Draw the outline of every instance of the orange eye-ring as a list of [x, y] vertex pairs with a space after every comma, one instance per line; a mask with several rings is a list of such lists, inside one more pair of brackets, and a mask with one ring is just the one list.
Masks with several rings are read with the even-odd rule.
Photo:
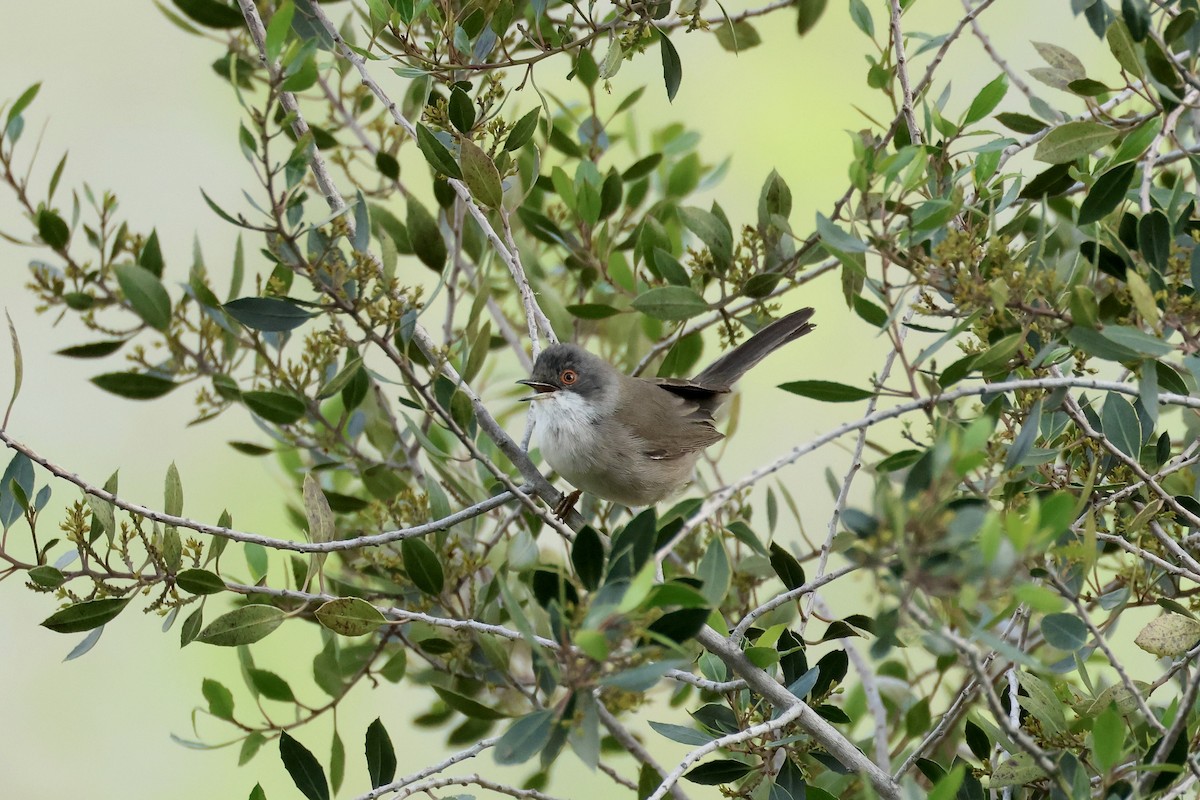
[[563, 385], [574, 385], [578, 379], [577, 373], [571, 369], [565, 369], [560, 375], [560, 379]]

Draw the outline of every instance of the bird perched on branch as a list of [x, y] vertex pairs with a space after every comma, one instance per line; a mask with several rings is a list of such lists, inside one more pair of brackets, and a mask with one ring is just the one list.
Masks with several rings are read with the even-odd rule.
[[573, 344], [553, 344], [540, 353], [529, 378], [517, 382], [532, 388], [536, 393], [522, 400], [531, 401], [542, 454], [554, 469], [577, 488], [557, 509], [560, 515], [571, 508], [581, 491], [631, 507], [651, 506], [687, 483], [703, 450], [724, 437], [715, 427], [713, 415], [738, 379], [776, 349], [812, 331], [813, 308], [804, 308], [773, 322], [711, 364], [692, 379], [650, 379], [627, 376], [597, 356]]

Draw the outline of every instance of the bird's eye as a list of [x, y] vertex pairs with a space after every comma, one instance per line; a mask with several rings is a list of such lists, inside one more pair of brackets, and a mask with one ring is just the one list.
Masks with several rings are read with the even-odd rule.
[[571, 369], [565, 369], [560, 375], [560, 380], [563, 385], [572, 385], [576, 383], [578, 379], [577, 373]]

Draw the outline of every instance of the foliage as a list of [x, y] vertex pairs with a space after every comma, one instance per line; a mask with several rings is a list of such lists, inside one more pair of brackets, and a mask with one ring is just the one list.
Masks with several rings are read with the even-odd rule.
[[[188, 387], [204, 420], [248, 411], [264, 436], [231, 445], [250, 458], [273, 454], [297, 487], [290, 513], [310, 536], [300, 543], [185, 518], [181, 476], [169, 469], [160, 511], [122, 501], [116, 473], [102, 486], [72, 475], [0, 432], [14, 456], [0, 479], [3, 572], [63, 603], [42, 625], [60, 633], [86, 633], [75, 658], [130, 606], [179, 620], [180, 642], [235, 647], [257, 708], [238, 706], [230, 688], [206, 679], [201, 708], [240, 738], [242, 764], [273, 739], [301, 794], [324, 799], [341, 789], [346, 755], [340, 730], [327, 757], [304, 745], [304, 724], [381, 680], [432, 687], [438, 700], [415, 719], [464, 751], [422, 774], [396, 778], [397, 758], [382, 721], [362, 733], [373, 797], [465, 785], [518, 797], [539, 797], [564, 750], [615, 777], [612, 792], [660, 799], [683, 779], [739, 797], [984, 797], [1180, 797], [1199, 780], [1196, 586], [1200, 585], [1197, 408], [1200, 260], [1196, 209], [1200, 10], [1196, 2], [1074, 2], [1113, 60], [1086, 65], [1064, 45], [1037, 42], [1036, 89], [988, 44], [986, 0], [934, 37], [906, 31], [905, 2], [849, 2], [849, 18], [876, 46], [866, 81], [891, 99], [895, 118], [855, 134], [849, 189], [807, 228], [793, 228], [791, 189], [778, 173], [766, 176], [755, 220], [738, 220], [693, 198], [721, 176], [695, 153], [696, 134], [679, 124], [643, 133], [636, 112], [657, 90], [672, 99], [687, 74], [673, 37], [713, 34], [731, 52], [758, 44], [755, 19], [789, 17], [800, 35], [819, 29], [826, 3], [801, 0], [708, 18], [696, 2], [617, 3], [609, 10], [548, 1], [465, 4], [375, 0], [336, 5], [340, 28], [317, 1], [180, 0], [159, 7], [183, 30], [223, 44], [214, 68], [242, 109], [237, 143], [256, 184], [244, 208], [205, 196], [214, 213], [239, 230], [228, 288], [219, 287], [198, 246], [190, 269], [166, 263], [158, 236], [120, 219], [114, 194], [58, 193], [65, 157], [42, 192], [21, 177], [19, 149], [38, 86], [6, 106], [0, 167], [28, 220], [24, 241], [45, 249], [30, 273], [39, 308], [76, 316], [97, 338], [61, 352], [71, 358], [125, 357], [124, 367], [93, 378], [101, 389], [140, 402]], [[561, 497], [479, 397], [547, 339], [581, 339], [625, 369], [667, 377], [693, 374], [713, 327], [727, 346], [764, 323], [801, 284], [835, 277], [862, 325], [853, 336], [885, 335], [893, 347], [869, 388], [811, 379], [784, 382], [796, 402], [866, 403], [865, 413], [730, 484], [706, 476], [674, 506], [628, 514], [591, 501], [565, 525], [549, 513]], [[856, 439], [825, 540], [796, 545], [808, 510], [780, 468], [845, 435]], [[311, 672], [325, 699], [299, 698], [285, 676], [256, 667], [251, 646], [284, 625], [312, 624]], [[1000, 71], [954, 112], [938, 65], [974, 33]], [[675, 768], [658, 766], [624, 724], [660, 694], [688, 713], [651, 726], [657, 735], [693, 749]], [[447, 770], [489, 749], [498, 763], [529, 765], [524, 788]], [[584, 100], [573, 104], [536, 90], [540, 62], [567, 64]], [[47, 541], [48, 473], [84, 489]], [[664, 89], [629, 88], [616, 76], [625, 60], [650, 58], [658, 50]], [[832, 615], [820, 596], [852, 575], [871, 582], [851, 613]], [[609, 767], [615, 749], [641, 762], [636, 779]], [[264, 699], [295, 711], [286, 727], [261, 712]], [[859, 468], [872, 488], [847, 504]]]

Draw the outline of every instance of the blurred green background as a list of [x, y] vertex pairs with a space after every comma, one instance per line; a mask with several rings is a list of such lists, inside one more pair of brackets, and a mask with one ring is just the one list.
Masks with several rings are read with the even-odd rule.
[[[0, 98], [13, 99], [33, 82], [44, 82], [17, 154], [23, 164], [41, 128], [46, 127], [32, 185], [42, 188], [62, 151], [71, 151], [57, 201], [87, 181], [97, 193], [111, 189], [134, 228], [159, 230], [169, 278], [185, 273], [196, 238], [218, 286], [227, 277], [236, 233], [205, 207], [199, 189], [236, 207], [253, 179], [236, 146], [239, 109], [228, 86], [208, 67], [223, 51], [215, 42], [185, 35], [144, 0], [6, 4], [4, 48], [0, 51]], [[297, 797], [271, 744], [246, 768], [236, 768], [236, 748], [191, 752], [168, 735], [220, 743], [230, 730], [197, 713], [202, 677], [216, 677], [234, 689], [238, 704], [247, 704], [233, 651], [195, 645], [179, 650], [177, 628], [164, 635], [157, 617], [126, 613], [82, 659], [61, 663], [81, 636], [60, 636], [37, 626], [57, 605], [10, 579], [0, 584], [0, 771], [4, 797], [37, 800], [85, 793], [88, 797], [245, 797], [260, 779], [270, 798]], [[732, 155], [730, 171], [714, 192], [736, 225], [754, 218], [759, 189], [771, 168], [779, 171], [794, 192], [793, 227], [803, 236], [845, 189], [851, 133], [867, 124], [860, 110], [882, 121], [892, 116], [886, 97], [865, 87], [866, 55], [878, 51], [850, 22], [844, 3], [833, 0], [816, 29], [802, 40], [795, 35], [793, 10], [774, 14], [758, 23], [763, 45], [736, 56], [720, 49], [713, 35], [674, 33], [683, 59], [683, 84], [672, 106], [664, 98], [658, 52], [653, 49], [626, 63], [613, 81], [613, 104], [641, 83], [650, 85], [638, 112], [642, 133], [676, 120], [702, 133], [699, 152], [710, 165]], [[160, 505], [165, 469], [174, 460], [183, 478], [186, 515], [211, 522], [228, 507], [238, 528], [278, 536], [296, 536], [279, 510], [288, 481], [273, 461], [239, 456], [225, 441], [261, 438], [246, 413], [235, 408], [216, 421], [192, 428], [188, 391], [143, 405], [121, 400], [89, 384], [90, 375], [122, 368], [119, 356], [98, 364], [55, 357], [54, 350], [91, 340], [72, 321], [34, 314], [31, 294], [24, 290], [28, 262], [48, 253], [0, 241], [0, 299], [15, 323], [24, 353], [26, 378], [9, 431], [43, 455], [99, 485], [119, 467], [121, 494], [136, 503]], [[728, 481], [840, 422], [855, 418], [859, 406], [819, 406], [771, 388], [784, 380], [816, 378], [867, 386], [886, 349], [870, 330], [847, 314], [834, 275], [787, 297], [787, 306], [817, 305], [817, 333], [771, 360], [742, 383], [742, 425], [722, 455], [721, 476]], [[376, 691], [356, 690], [338, 712], [348, 755], [344, 798], [367, 787], [361, 736], [370, 720], [381, 715], [398, 748], [400, 776], [439, 759], [441, 737], [412, 728], [411, 719], [427, 707], [430, 694], [388, 684]], [[980, 18], [997, 47], [1020, 71], [1039, 64], [1029, 39], [1043, 39], [1086, 53], [1102, 47], [1064, 1], [1006, 0]], [[848, 444], [827, 448], [780, 474], [802, 506], [805, 529], [820, 542], [832, 505], [824, 471], [840, 475], [848, 461]], [[292, 623], [256, 648], [259, 665], [282, 673], [309, 702], [322, 702], [308, 675], [316, 631]], [[962, 109], [999, 70], [969, 34], [953, 47], [942, 74], [953, 79], [951, 109]], [[549, 791], [578, 800], [608, 797], [612, 784], [564, 754]], [[919, 0], [905, 20], [905, 29], [944, 34], [963, 12], [959, 0]], [[31, 229], [9, 192], [0, 190], [0, 230], [28, 239]], [[537, 67], [540, 87], [569, 97], [566, 59], [552, 59]], [[297, 737], [326, 762], [331, 728], [326, 720], [299, 730]], [[77, 490], [54, 481], [54, 496], [42, 522], [43, 540]], [[8, 398], [12, 361], [6, 341], [0, 347], [0, 396]], [[665, 761], [687, 749], [651, 734], [652, 750]], [[379, 66], [376, 75], [397, 96], [404, 82]], [[879, 32], [886, 28], [886, 2], [869, 2]], [[512, 396], [501, 386], [489, 399], [499, 413]], [[1000, 109], [1028, 111], [1013, 90]], [[690, 787], [692, 797], [717, 797], [716, 788]], [[733, 14], [754, 5], [735, 1], [725, 6]], [[918, 59], [913, 73], [922, 75], [928, 56]], [[258, 245], [248, 241], [249, 268]], [[479, 769], [495, 771], [487, 754]], [[535, 101], [518, 97], [522, 111]]]

